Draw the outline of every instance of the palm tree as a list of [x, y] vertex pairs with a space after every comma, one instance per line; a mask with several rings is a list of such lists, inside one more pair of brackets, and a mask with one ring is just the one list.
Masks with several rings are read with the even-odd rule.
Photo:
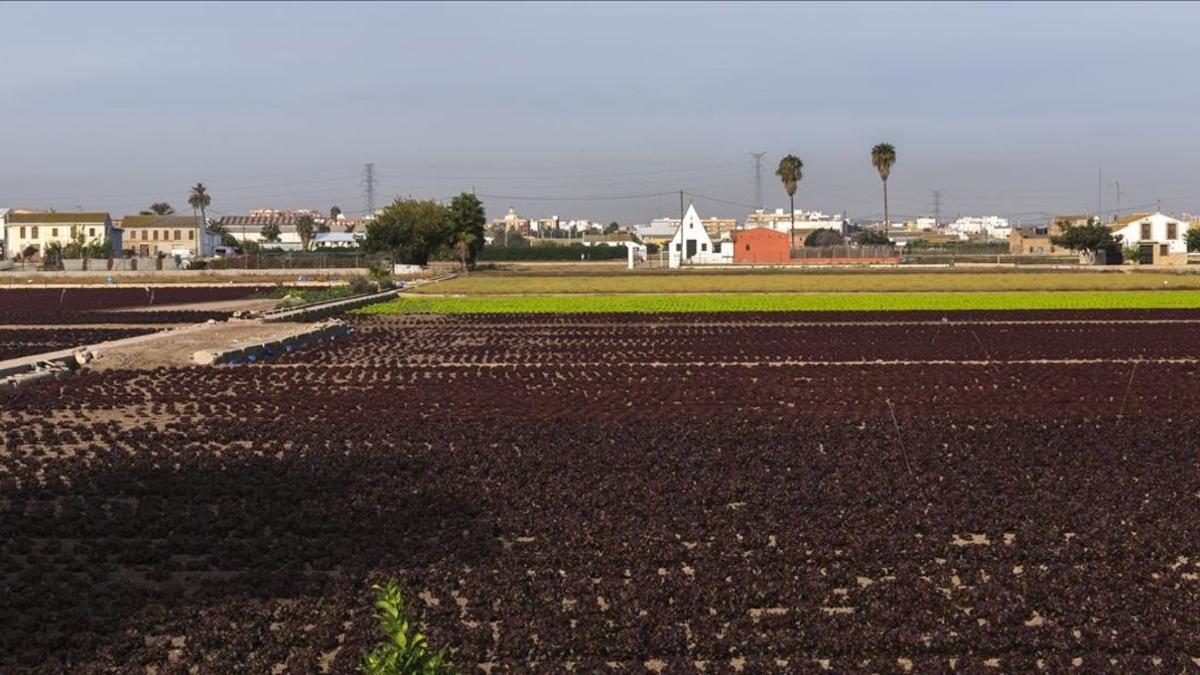
[[147, 210], [141, 211], [139, 215], [157, 215], [162, 216], [175, 214], [175, 210], [169, 203], [163, 202], [157, 202], [150, 205]]
[[198, 210], [203, 222], [207, 224], [206, 213], [206, 209], [211, 203], [211, 197], [208, 193], [205, 185], [199, 182], [191, 188], [188, 201], [189, 205], [193, 208], [194, 214]]
[[295, 223], [296, 232], [300, 239], [302, 250], [308, 250], [311, 241], [315, 233], [315, 222], [313, 217], [308, 214], [302, 214], [296, 218]]
[[871, 149], [871, 163], [877, 170], [883, 182], [884, 208], [884, 222], [885, 232], [890, 226], [887, 192], [887, 181], [892, 167], [896, 161], [896, 151], [894, 146], [888, 143], [879, 143]]
[[789, 249], [794, 247], [795, 221], [794, 197], [798, 184], [802, 178], [803, 163], [798, 157], [789, 154], [780, 160], [776, 173], [783, 183], [790, 200], [791, 225]]
[[461, 258], [463, 272], [466, 272], [468, 267], [468, 258], [477, 239], [474, 233], [466, 231], [459, 231], [455, 235], [453, 246], [453, 251]]

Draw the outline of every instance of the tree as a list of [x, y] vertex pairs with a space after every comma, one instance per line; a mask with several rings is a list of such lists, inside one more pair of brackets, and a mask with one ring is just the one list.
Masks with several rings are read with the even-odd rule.
[[175, 214], [175, 210], [169, 203], [163, 202], [157, 202], [150, 205], [147, 210], [140, 211], [139, 215], [171, 215]]
[[614, 234], [620, 231], [620, 224], [614, 221], [609, 224], [604, 230], [604, 234]]
[[854, 236], [854, 242], [860, 246], [873, 245], [891, 245], [892, 243], [886, 233], [879, 230], [869, 229], [861, 231]]
[[1188, 252], [1200, 251], [1200, 227], [1193, 226], [1186, 233], [1185, 238]]
[[222, 235], [227, 235], [227, 230], [223, 223], [219, 221], [215, 221], [207, 224], [206, 227], [206, 231], [211, 234]]
[[880, 143], [871, 148], [871, 161], [882, 179], [883, 185], [884, 207], [884, 227], [890, 227], [890, 220], [887, 191], [887, 181], [892, 167], [896, 161], [896, 151], [894, 146], [888, 143]]
[[311, 215], [306, 213], [298, 216], [295, 221], [296, 232], [300, 239], [301, 247], [302, 250], [308, 250], [315, 233], [315, 221]]
[[362, 246], [366, 253], [388, 252], [396, 263], [426, 265], [430, 257], [441, 249], [449, 247], [451, 243], [452, 221], [449, 209], [432, 200], [396, 199], [392, 204], [382, 210], [367, 226]]
[[454, 235], [454, 242], [452, 247], [456, 255], [461, 261], [463, 271], [466, 272], [468, 268], [468, 260], [474, 247], [477, 238], [474, 233], [467, 231], [457, 231]]
[[279, 242], [281, 233], [279, 225], [275, 221], [270, 221], [261, 227], [260, 234], [264, 242], [269, 243], [275, 243]]
[[211, 203], [211, 196], [208, 194], [206, 186], [199, 182], [191, 188], [188, 201], [194, 212], [198, 210], [203, 222], [207, 223], [206, 213], [206, 209]]
[[844, 239], [840, 233], [830, 228], [821, 228], [814, 231], [807, 236], [804, 241], [804, 247], [840, 246], [844, 244]]
[[329, 212], [329, 216], [331, 221], [336, 221], [343, 212], [340, 207], [335, 205], [330, 208]]
[[782, 159], [777, 167], [776, 174], [781, 180], [789, 197], [791, 220], [789, 247], [794, 247], [795, 223], [794, 194], [802, 177], [803, 163], [798, 157], [789, 154]]
[[[485, 241], [486, 214], [483, 205], [479, 199], [472, 193], [464, 192], [454, 198], [449, 205], [452, 231], [452, 247], [457, 247], [461, 241], [466, 241], [466, 252], [469, 263], [473, 265]], [[471, 235], [464, 239], [463, 234]], [[464, 262], [464, 269], [468, 265]]]
[[1118, 246], [1122, 240], [1122, 235], [1114, 235], [1108, 226], [1102, 224], [1098, 218], [1091, 218], [1086, 225], [1072, 225], [1068, 223], [1062, 223], [1062, 233], [1051, 237], [1051, 244], [1083, 253], [1089, 257], [1093, 257], [1097, 251]]

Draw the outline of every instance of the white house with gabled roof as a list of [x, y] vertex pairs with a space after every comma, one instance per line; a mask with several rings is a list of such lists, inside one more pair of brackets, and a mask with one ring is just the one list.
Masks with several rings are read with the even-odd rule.
[[1170, 253], [1187, 253], [1186, 235], [1190, 224], [1158, 212], [1154, 213], [1138, 213], [1130, 214], [1109, 224], [1110, 229], [1114, 235], [1120, 235], [1124, 246], [1154, 243], [1167, 246]]
[[731, 242], [712, 241], [693, 205], [690, 205], [680, 226], [676, 231], [669, 245], [669, 266], [673, 268], [689, 265], [728, 263], [732, 261], [732, 246]]

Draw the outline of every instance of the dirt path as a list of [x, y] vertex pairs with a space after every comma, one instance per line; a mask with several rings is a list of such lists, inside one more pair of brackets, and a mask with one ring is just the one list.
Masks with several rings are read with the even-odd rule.
[[233, 321], [204, 325], [199, 327], [149, 335], [122, 341], [115, 346], [97, 345], [94, 350], [96, 358], [86, 366], [98, 370], [121, 369], [152, 369], [160, 367], [182, 367], [194, 365], [193, 356], [197, 351], [236, 347], [280, 339], [310, 331], [314, 325], [299, 323], [264, 323], [257, 321]]

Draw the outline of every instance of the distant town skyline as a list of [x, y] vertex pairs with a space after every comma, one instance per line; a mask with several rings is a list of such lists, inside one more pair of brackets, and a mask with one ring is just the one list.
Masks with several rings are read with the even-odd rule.
[[[1112, 212], [1129, 210], [1200, 211], [1191, 165], [1200, 148], [1193, 120], [1200, 98], [1190, 73], [1200, 8], [1192, 4], [445, 4], [86, 4], [0, 4], [0, 22], [14, 28], [0, 38], [0, 74], [8, 87], [0, 115], [0, 208], [105, 210], [120, 218], [162, 200], [187, 213], [187, 189], [199, 180], [210, 186], [213, 218], [261, 207], [363, 210], [361, 166], [375, 164], [377, 206], [399, 196], [440, 199], [475, 189], [493, 219], [514, 207], [524, 216], [640, 223], [679, 213], [678, 190], [687, 191], [702, 216], [745, 217], [754, 203], [753, 152], [763, 152], [763, 203], [768, 210], [788, 206], [773, 169], [790, 152], [805, 160], [796, 207], [868, 219], [882, 214], [881, 184], [868, 158], [871, 145], [886, 140], [898, 149], [888, 188], [893, 220], [932, 213], [933, 190], [941, 190], [943, 220], [970, 213], [1036, 221], [1051, 213]], [[1135, 47], [1140, 35], [1154, 48]]]

